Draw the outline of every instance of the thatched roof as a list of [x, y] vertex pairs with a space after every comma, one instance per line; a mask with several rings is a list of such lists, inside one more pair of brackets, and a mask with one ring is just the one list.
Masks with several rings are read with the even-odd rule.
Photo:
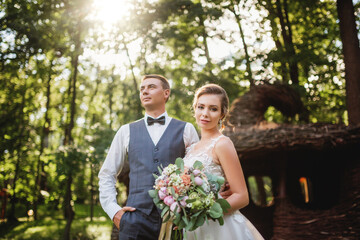
[[294, 88], [288, 85], [278, 84], [263, 84], [254, 86], [246, 93], [234, 101], [231, 106], [228, 118], [228, 124], [237, 127], [249, 126], [258, 124], [264, 120], [264, 114], [269, 106], [273, 106], [285, 116], [291, 118], [292, 118], [298, 113], [301, 120], [307, 121], [308, 113], [303, 104], [299, 94]]
[[233, 141], [239, 154], [248, 157], [267, 154], [276, 151], [289, 151], [303, 149], [323, 150], [354, 144], [360, 144], [360, 125], [352, 127], [327, 123], [315, 124], [304, 124], [298, 125], [269, 123], [264, 120], [264, 114], [269, 106], [273, 106], [288, 118], [294, 118], [297, 114], [301, 120], [306, 121], [308, 114], [302, 103], [300, 96], [296, 90], [289, 85], [273, 84], [264, 84], [255, 86], [242, 96], [235, 100], [231, 106], [224, 134], [230, 137]]
[[272, 152], [283, 151], [289, 151], [305, 149], [314, 150], [326, 150], [330, 148], [336, 148], [348, 145], [353, 145], [358, 144], [360, 147], [360, 126], [354, 127], [350, 127], [341, 125], [327, 124], [306, 124], [302, 125], [281, 125], [271, 128], [266, 128], [259, 126], [248, 128], [235, 129], [233, 132], [229, 127], [224, 133], [232, 139], [236, 148], [238, 153], [246, 157], [268, 154]]

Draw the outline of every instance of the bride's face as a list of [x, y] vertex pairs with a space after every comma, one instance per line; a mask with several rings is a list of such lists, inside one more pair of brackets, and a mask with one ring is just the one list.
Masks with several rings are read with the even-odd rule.
[[203, 129], [211, 129], [216, 128], [221, 117], [222, 116], [221, 111], [221, 97], [220, 95], [210, 94], [206, 94], [199, 97], [195, 108], [195, 115], [196, 121], [199, 127]]

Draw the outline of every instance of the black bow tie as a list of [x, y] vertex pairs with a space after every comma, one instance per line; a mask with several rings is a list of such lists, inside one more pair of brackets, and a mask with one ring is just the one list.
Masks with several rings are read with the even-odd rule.
[[156, 122], [162, 125], [166, 124], [165, 123], [165, 116], [163, 116], [157, 119], [151, 118], [152, 117], [147, 117], [147, 123], [149, 126], [154, 124]]

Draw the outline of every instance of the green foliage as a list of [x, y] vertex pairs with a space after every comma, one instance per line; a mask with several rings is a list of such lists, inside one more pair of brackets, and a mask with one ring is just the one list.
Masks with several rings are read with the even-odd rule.
[[[56, 211], [62, 207], [64, 199], [64, 182], [67, 175], [73, 175], [73, 203], [90, 203], [93, 199], [98, 206], [98, 182], [97, 175], [115, 133], [120, 126], [142, 117], [143, 111], [139, 103], [138, 92], [141, 76], [150, 73], [162, 74], [170, 80], [172, 91], [167, 107], [169, 115], [195, 124], [192, 107], [193, 96], [197, 88], [207, 83], [217, 83], [224, 87], [228, 94], [231, 102], [249, 90], [250, 85], [245, 63], [246, 58], [234, 16], [229, 11], [231, 2], [222, 0], [212, 1], [169, 0], [153, 1], [133, 1], [129, 13], [107, 31], [102, 24], [91, 22], [91, 2], [82, 0], [70, 1], [57, 0], [49, 1], [5, 0], [0, 3], [0, 19], [2, 23], [0, 30], [0, 187], [7, 188], [11, 197], [15, 194], [18, 203], [16, 217], [24, 216], [27, 210], [36, 203], [46, 204], [49, 211]], [[253, 77], [256, 83], [269, 82], [282, 82], [291, 85], [289, 63], [296, 62], [298, 68], [299, 82], [297, 89], [310, 116], [310, 122], [347, 123], [345, 76], [336, 6], [332, 0], [319, 1], [293, 1], [286, 7], [294, 51], [292, 55], [287, 51], [278, 15], [273, 10], [276, 0], [252, 1], [232, 1], [240, 10], [241, 22], [249, 49]], [[71, 80], [74, 76], [76, 55], [78, 57], [74, 126], [72, 130], [72, 144], [64, 146], [65, 131], [70, 124]], [[281, 123], [291, 121], [271, 106], [264, 115], [267, 120]], [[233, 50], [221, 59], [216, 59], [215, 53], [223, 50], [221, 44], [229, 44]], [[38, 183], [36, 177], [38, 165], [40, 178], [40, 199], [35, 196], [34, 191]], [[359, 26], [359, 1], [355, 5], [356, 21]], [[235, 27], [223, 28], [223, 21], [233, 22]], [[104, 63], [114, 55], [118, 56], [115, 62]], [[301, 122], [298, 117], [291, 120], [295, 124]], [[196, 225], [207, 220], [200, 218]], [[40, 218], [46, 217], [40, 213]]]

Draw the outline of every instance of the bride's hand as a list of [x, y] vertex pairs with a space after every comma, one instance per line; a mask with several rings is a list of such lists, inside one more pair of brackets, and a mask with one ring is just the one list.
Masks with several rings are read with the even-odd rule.
[[230, 186], [227, 182], [224, 189], [224, 190], [220, 192], [220, 195], [225, 199], [226, 199], [230, 196], [232, 195], [232, 191], [230, 190]]

